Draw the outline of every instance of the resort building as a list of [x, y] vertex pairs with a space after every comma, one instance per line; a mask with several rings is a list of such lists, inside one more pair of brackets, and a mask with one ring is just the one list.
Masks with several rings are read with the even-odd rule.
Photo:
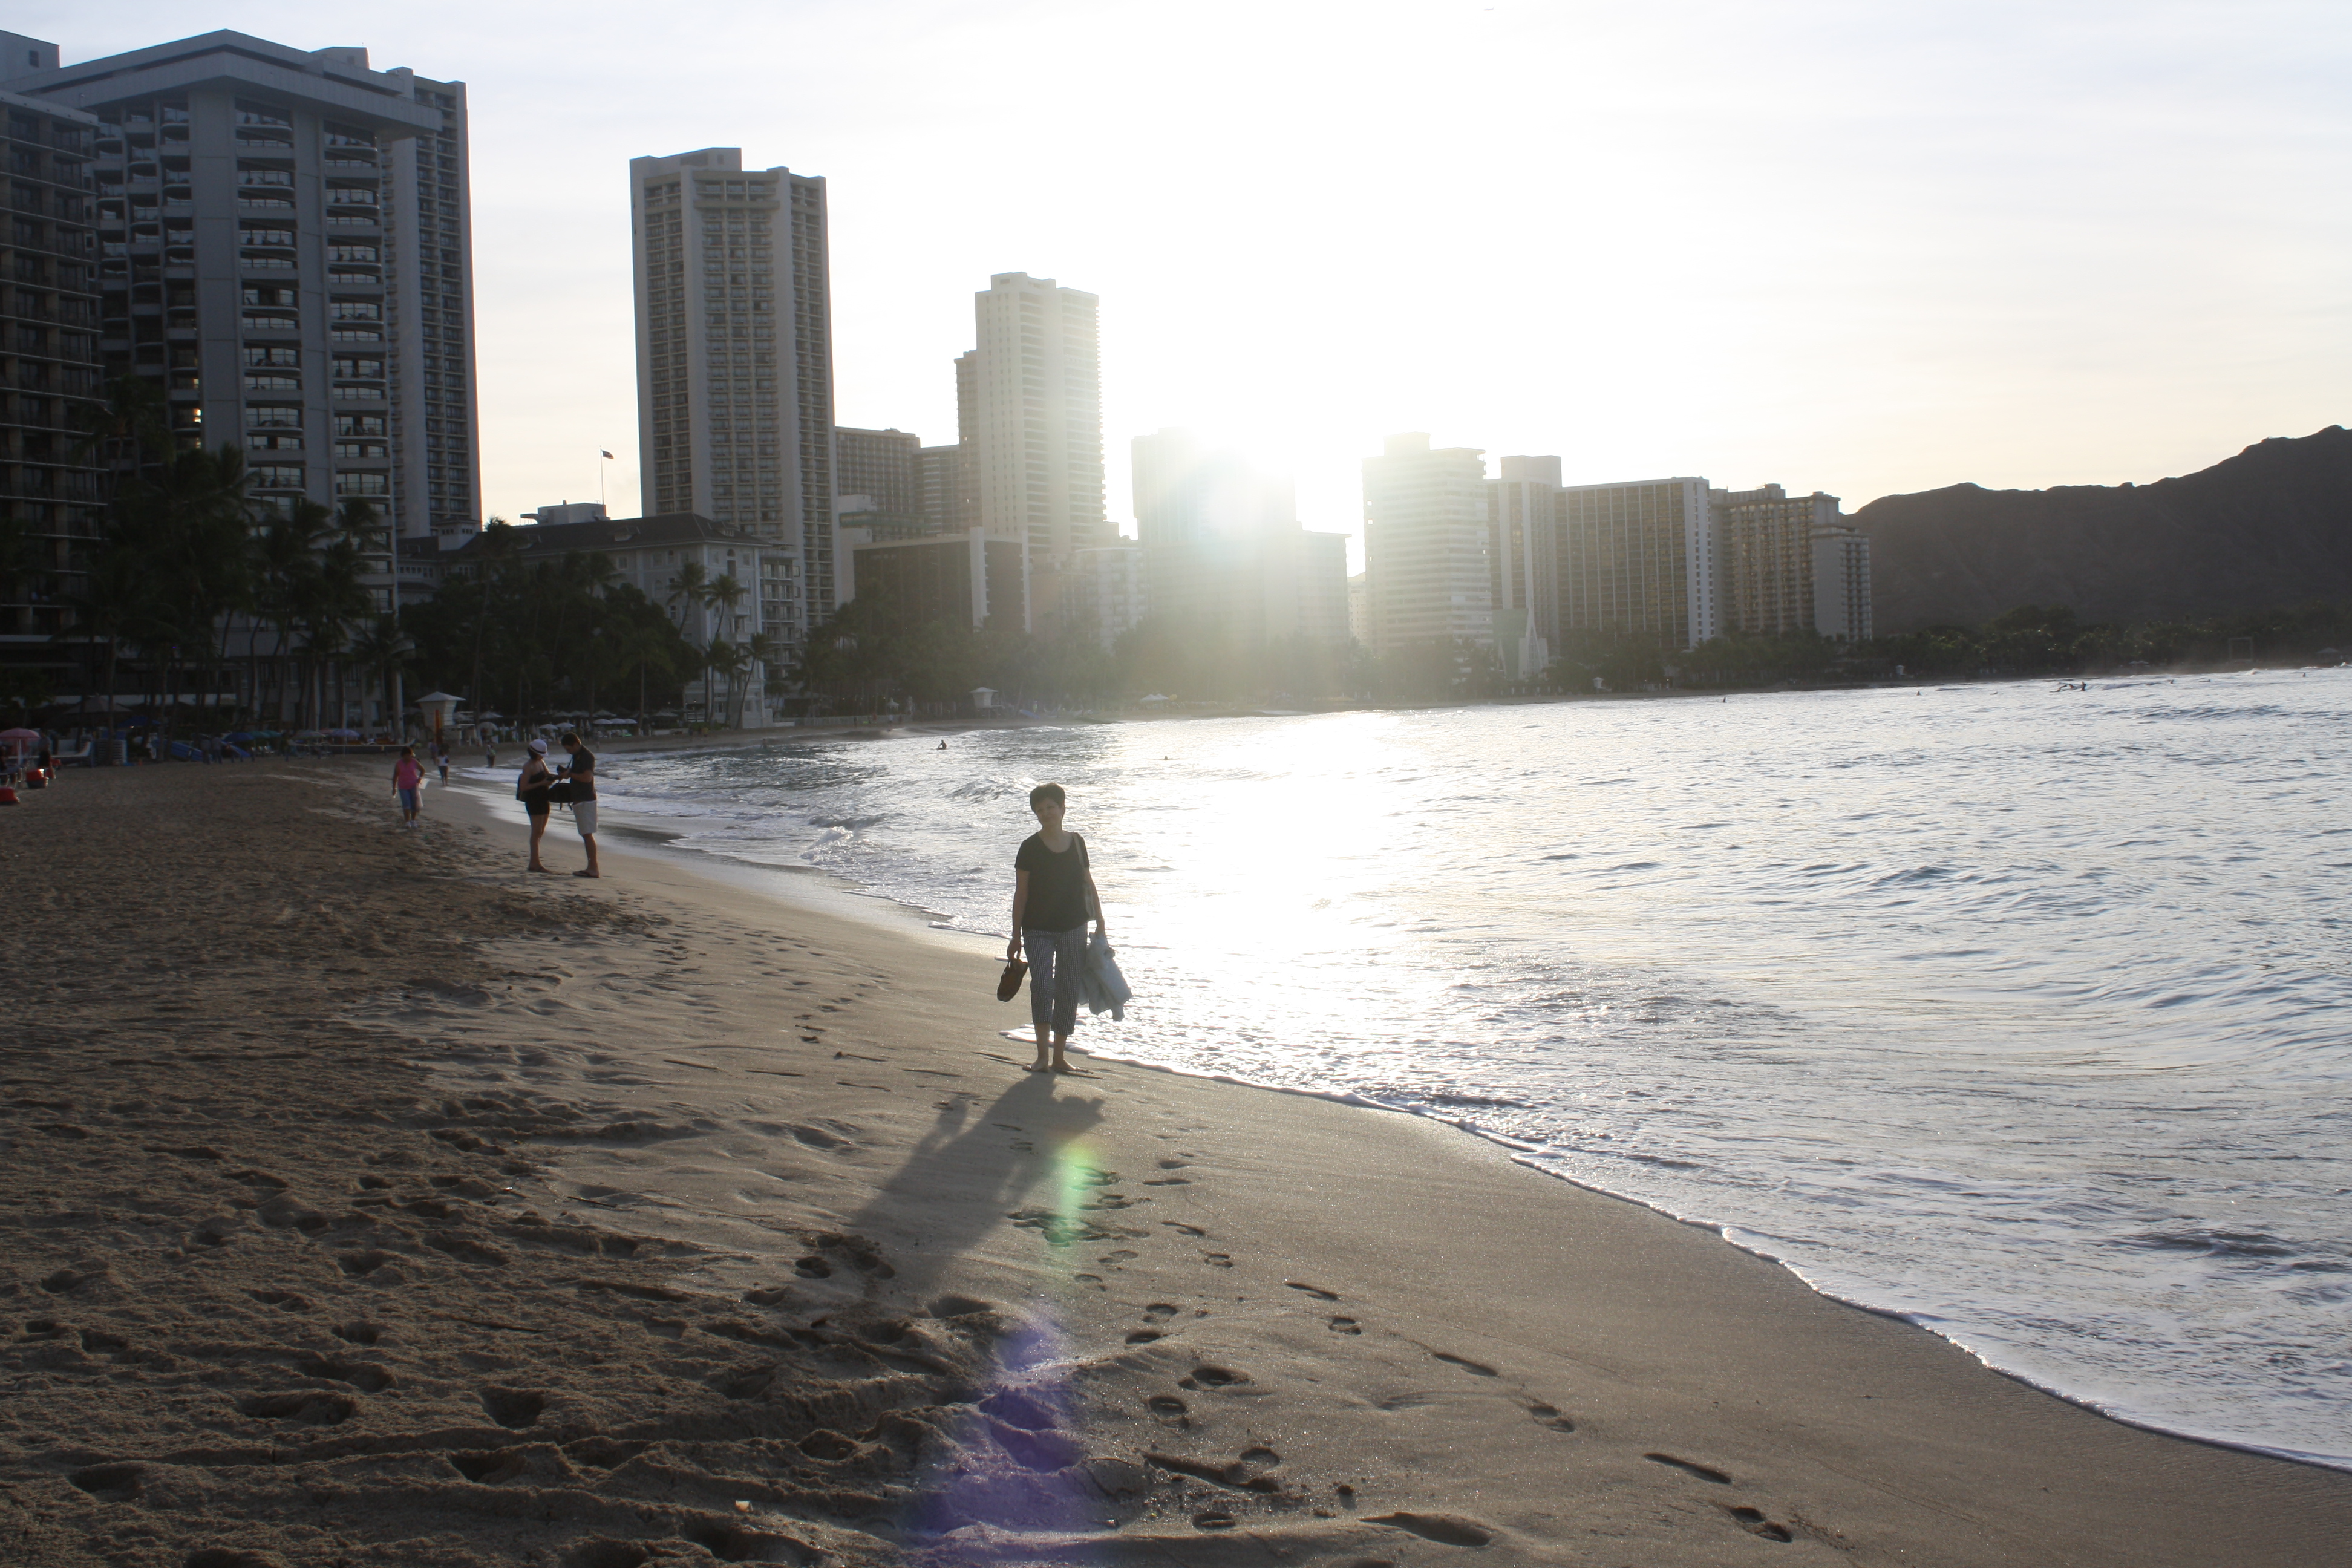
[[[100, 357], [106, 374], [144, 376], [163, 392], [173, 426], [189, 442], [241, 441], [263, 506], [366, 500], [403, 536], [463, 538], [479, 520], [467, 95], [464, 84], [371, 68], [365, 48], [297, 49], [225, 30], [75, 65], [59, 64], [54, 45], [0, 34], [0, 89], [92, 115]], [[391, 578], [378, 578], [379, 608], [391, 608]]]
[[1149, 607], [1144, 553], [1134, 542], [1123, 540], [1114, 544], [1075, 552], [1065, 577], [1066, 602], [1062, 618], [1065, 634], [1087, 637], [1108, 652], [1115, 647], [1118, 638], [1141, 623]]
[[[100, 527], [100, 474], [77, 450], [100, 405], [92, 178], [89, 171], [100, 123], [94, 116], [21, 95], [0, 91], [5, 168], [11, 182], [9, 226], [0, 232], [0, 272], [9, 282], [0, 298], [0, 534], [20, 542], [16, 560], [0, 559], [0, 668], [58, 694], [79, 689], [71, 650], [52, 641], [72, 620], [69, 602], [83, 587], [79, 555]], [[4, 35], [19, 67], [45, 47]]]
[[1297, 521], [1294, 486], [1287, 477], [1262, 472], [1237, 450], [1212, 446], [1189, 430], [1167, 429], [1132, 440], [1133, 494], [1150, 611], [1190, 640], [1234, 640], [1244, 647], [1289, 637], [1326, 644], [1347, 639], [1346, 536], [1306, 531]]
[[1561, 469], [1557, 456], [1503, 456], [1500, 477], [1487, 481], [1489, 584], [1494, 611], [1493, 640], [1507, 679], [1525, 680], [1542, 675], [1551, 658], [1547, 631], [1556, 618], [1554, 585], [1551, 580], [1553, 534], [1556, 528]]
[[998, 539], [981, 529], [905, 540], [874, 540], [854, 528], [844, 531], [845, 592], [852, 598], [877, 607], [884, 624], [900, 628], [946, 622], [1028, 632], [1032, 627], [1027, 547], [1022, 541]]
[[1841, 527], [1839, 498], [1821, 493], [1790, 498], [1777, 483], [1745, 491], [1714, 490], [1709, 497], [1718, 551], [1722, 630], [1728, 632], [1770, 635], [1814, 630], [1816, 624], [1815, 536], [1822, 530]]
[[919, 447], [917, 467], [917, 510], [926, 533], [961, 531], [978, 525], [976, 509], [970, 504], [969, 489], [964, 480], [963, 448], [961, 443]]
[[1478, 448], [1432, 449], [1427, 434], [1414, 433], [1388, 437], [1381, 455], [1363, 459], [1367, 616], [1373, 651], [1384, 652], [1413, 644], [1463, 640], [1491, 647], [1494, 634], [1494, 586], [1488, 554], [1489, 519], [1484, 460]]
[[863, 496], [870, 501], [875, 514], [911, 527], [920, 519], [919, 437], [893, 428], [879, 430], [835, 426], [834, 483], [837, 497]]
[[1105, 508], [1097, 296], [1017, 272], [996, 275], [975, 298], [977, 348], [958, 360], [958, 403], [967, 480], [976, 496], [978, 522], [993, 539], [1024, 541], [1035, 568], [1059, 570], [1075, 552], [1115, 542]]
[[1638, 641], [1667, 651], [1692, 647], [1718, 634], [1720, 627], [1716, 538], [1708, 483], [1702, 478], [1672, 478], [1646, 481], [1563, 487], [1559, 493], [1551, 568], [1556, 592], [1555, 647], [1575, 638]]
[[1874, 636], [1869, 537], [1855, 527], [1837, 520], [1817, 523], [1811, 535], [1811, 563], [1814, 626], [1823, 637], [1850, 641], [1866, 640]]
[[794, 648], [836, 605], [835, 442], [825, 182], [781, 168], [745, 170], [740, 148], [709, 149], [631, 161], [643, 510], [649, 516], [699, 515], [769, 542], [789, 580], [788, 616], [776, 636]]

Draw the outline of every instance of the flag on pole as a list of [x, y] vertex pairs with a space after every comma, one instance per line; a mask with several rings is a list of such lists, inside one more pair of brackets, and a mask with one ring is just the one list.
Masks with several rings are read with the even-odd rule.
[[601, 451], [600, 454], [602, 458], [608, 459], [613, 459], [615, 456], [609, 451]]

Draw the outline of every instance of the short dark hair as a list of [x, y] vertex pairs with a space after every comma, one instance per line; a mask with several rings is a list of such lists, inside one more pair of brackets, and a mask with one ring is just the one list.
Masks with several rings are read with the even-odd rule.
[[566, 731], [561, 738], [561, 743], [567, 745], [572, 745], [579, 742], [580, 737], [576, 731]]
[[1029, 793], [1029, 805], [1034, 811], [1041, 802], [1049, 800], [1058, 805], [1066, 805], [1066, 796], [1063, 786], [1056, 783], [1046, 783], [1034, 787]]

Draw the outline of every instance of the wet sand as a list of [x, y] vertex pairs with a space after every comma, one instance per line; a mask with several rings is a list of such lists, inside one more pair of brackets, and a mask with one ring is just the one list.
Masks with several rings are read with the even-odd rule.
[[[78, 773], [0, 818], [10, 1020], [0, 1110], [0, 1562], [125, 1564], [816, 1563], [2326, 1564], [2352, 1535], [2352, 1477], [2134, 1431], [1998, 1376], [1925, 1331], [1836, 1305], [1708, 1235], [1512, 1165], [1504, 1152], [1423, 1121], [1103, 1062], [1063, 1079], [1022, 1073], [986, 945], [850, 901], [777, 898], [604, 833], [604, 882], [523, 875], [520, 834], [462, 791], [427, 790], [425, 831], [399, 832], [381, 765], [265, 763]], [[559, 815], [549, 863], [582, 860]]]

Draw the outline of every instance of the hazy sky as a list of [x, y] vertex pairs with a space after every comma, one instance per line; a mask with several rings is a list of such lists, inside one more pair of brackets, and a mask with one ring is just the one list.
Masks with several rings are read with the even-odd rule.
[[598, 447], [610, 448], [614, 510], [637, 499], [626, 160], [716, 144], [830, 181], [839, 420], [954, 438], [951, 359], [972, 342], [971, 295], [993, 271], [1024, 270], [1100, 294], [1111, 515], [1128, 518], [1127, 440], [1168, 424], [1229, 432], [1294, 470], [1309, 526], [1356, 530], [1359, 460], [1392, 430], [1503, 452], [1559, 453], [1570, 482], [1690, 474], [1868, 499], [1969, 479], [1997, 487], [2146, 480], [2201, 468], [2256, 440], [2346, 421], [2352, 400], [2352, 5], [2288, 0], [2187, 4], [1978, 0], [1748, 0], [1721, 4], [1025, 0], [803, 0], [787, 5], [411, 3], [373, 13], [359, 34], [320, 11], [142, 0], [18, 0], [7, 26], [62, 43], [68, 61], [229, 26], [301, 47], [365, 44], [375, 64], [467, 80], [472, 96], [484, 467], [491, 511], [596, 495]]

